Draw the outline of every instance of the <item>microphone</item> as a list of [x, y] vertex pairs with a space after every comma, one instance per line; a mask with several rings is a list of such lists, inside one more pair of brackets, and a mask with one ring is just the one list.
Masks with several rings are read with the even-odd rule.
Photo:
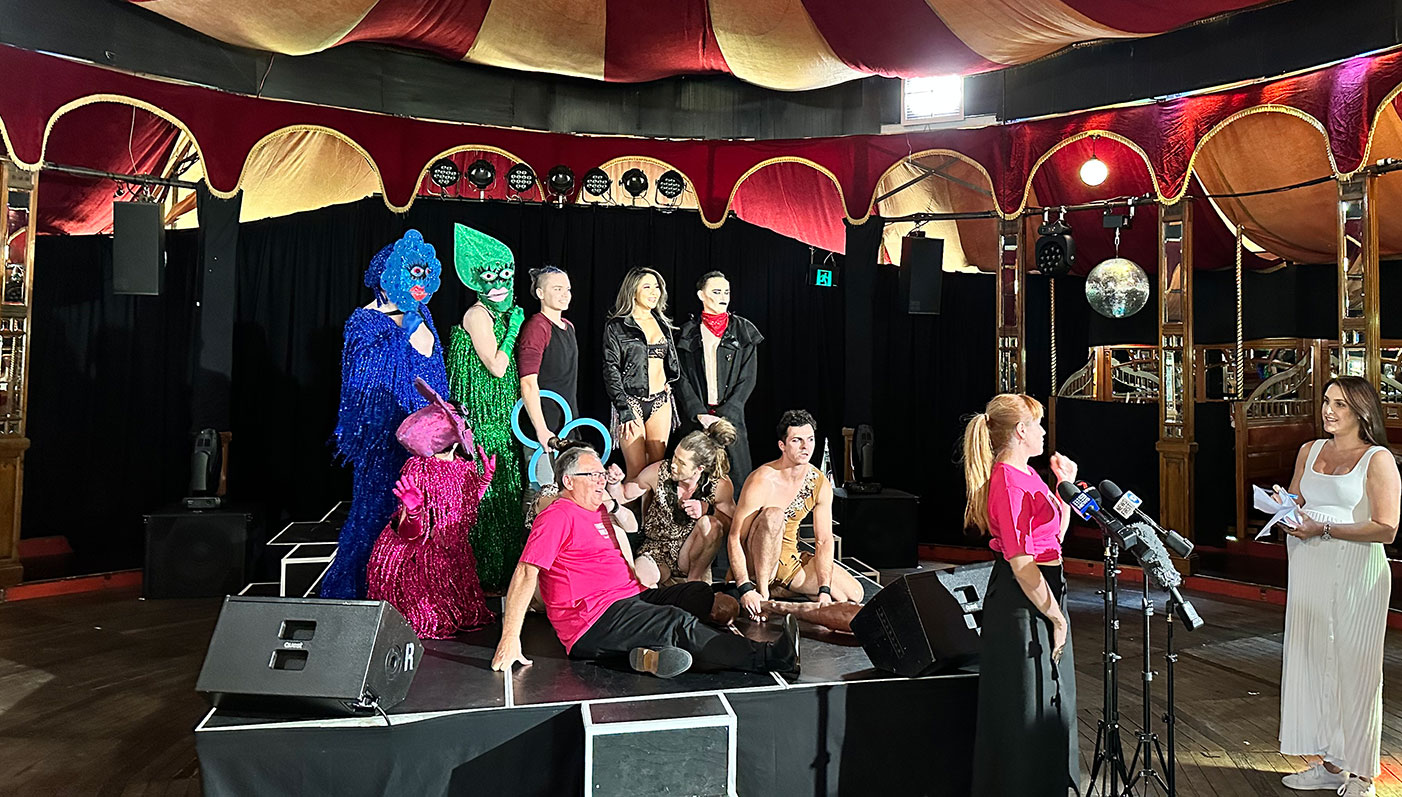
[[1097, 500], [1094, 488], [1082, 487], [1067, 481], [1062, 481], [1057, 486], [1058, 495], [1084, 520], [1092, 521], [1106, 533], [1113, 535], [1124, 548], [1137, 548], [1140, 544], [1138, 537], [1116, 517], [1102, 508]]
[[1174, 531], [1165, 529], [1144, 512], [1140, 507], [1142, 500], [1131, 491], [1122, 491], [1116, 484], [1109, 480], [1103, 480], [1100, 484], [1100, 492], [1104, 498], [1106, 505], [1112, 507], [1115, 514], [1128, 523], [1137, 520], [1162, 535], [1167, 546], [1180, 557], [1187, 557], [1194, 549], [1193, 543]]
[[1182, 583], [1182, 576], [1173, 565], [1167, 550], [1151, 527], [1141, 522], [1133, 522], [1128, 527], [1138, 533], [1142, 546], [1142, 552], [1138, 555], [1146, 578], [1150, 578], [1157, 585], [1168, 592], [1178, 615], [1187, 629], [1191, 631], [1202, 627], [1205, 623], [1190, 602], [1182, 596], [1178, 588]]

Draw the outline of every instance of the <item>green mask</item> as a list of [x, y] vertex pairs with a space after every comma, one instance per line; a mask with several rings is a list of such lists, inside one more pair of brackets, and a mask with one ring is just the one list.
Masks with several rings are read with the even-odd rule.
[[499, 313], [509, 310], [514, 304], [514, 288], [513, 277], [515, 269], [514, 256], [507, 246], [494, 238], [462, 224], [455, 224], [455, 263], [457, 274], [463, 283], [478, 294], [480, 300], [489, 308]]

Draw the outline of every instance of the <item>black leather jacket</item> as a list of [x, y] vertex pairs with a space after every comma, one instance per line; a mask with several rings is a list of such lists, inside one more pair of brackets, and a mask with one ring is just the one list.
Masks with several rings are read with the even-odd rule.
[[[604, 329], [603, 375], [606, 392], [617, 413], [620, 423], [634, 420], [635, 416], [624, 396], [640, 398], [649, 395], [646, 336], [635, 320], [630, 317], [608, 319]], [[664, 363], [665, 378], [668, 383], [676, 382], [680, 373], [679, 359], [670, 328], [659, 320], [667, 347]]]

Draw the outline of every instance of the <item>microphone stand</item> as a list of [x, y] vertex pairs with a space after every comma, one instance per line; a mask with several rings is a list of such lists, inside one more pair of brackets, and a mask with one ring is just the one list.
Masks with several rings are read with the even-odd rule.
[[[1154, 613], [1154, 605], [1149, 593], [1149, 573], [1146, 567], [1143, 573], [1141, 605], [1143, 636], [1143, 705], [1142, 727], [1136, 734], [1136, 749], [1129, 768], [1136, 771], [1134, 776], [1126, 782], [1124, 796], [1132, 797], [1135, 786], [1143, 780], [1146, 796], [1150, 782], [1156, 784], [1170, 797], [1175, 797], [1176, 793], [1173, 788], [1154, 768], [1153, 755], [1157, 753], [1160, 767], [1173, 779], [1172, 765], [1166, 760], [1157, 735], [1152, 729], [1152, 684], [1154, 673], [1151, 662], [1151, 619]], [[1172, 685], [1170, 668], [1169, 673], [1169, 715], [1172, 715]], [[1171, 633], [1172, 612], [1170, 607], [1169, 616]]]
[[1175, 622], [1174, 617], [1177, 608], [1174, 597], [1171, 593], [1166, 608], [1166, 648], [1165, 653], [1166, 709], [1162, 718], [1166, 728], [1168, 755], [1166, 769], [1169, 797], [1176, 797], [1175, 771], [1176, 767], [1175, 749], [1176, 715], [1174, 697], [1174, 666], [1178, 658], [1174, 647], [1173, 638]]
[[1118, 706], [1118, 628], [1118, 596], [1117, 585], [1119, 546], [1114, 536], [1105, 531], [1103, 555], [1104, 587], [1101, 593], [1104, 603], [1103, 698], [1101, 719], [1097, 723], [1095, 752], [1086, 797], [1095, 794], [1097, 776], [1101, 774], [1101, 766], [1106, 767], [1103, 776], [1109, 783], [1101, 782], [1101, 797], [1118, 797], [1121, 793], [1117, 784], [1130, 781], [1121, 740]]

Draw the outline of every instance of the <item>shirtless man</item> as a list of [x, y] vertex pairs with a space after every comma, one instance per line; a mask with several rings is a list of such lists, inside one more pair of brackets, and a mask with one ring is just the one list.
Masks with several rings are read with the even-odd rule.
[[[732, 579], [740, 583], [741, 609], [753, 620], [763, 620], [764, 602], [774, 597], [793, 597], [801, 595], [816, 599], [820, 605], [846, 601], [860, 602], [865, 595], [861, 586], [848, 572], [835, 566], [832, 526], [832, 486], [822, 473], [808, 462], [815, 449], [815, 420], [804, 410], [785, 411], [776, 428], [781, 457], [758, 467], [745, 481], [727, 540]], [[816, 554], [798, 551], [798, 525], [812, 512], [814, 522]]]

